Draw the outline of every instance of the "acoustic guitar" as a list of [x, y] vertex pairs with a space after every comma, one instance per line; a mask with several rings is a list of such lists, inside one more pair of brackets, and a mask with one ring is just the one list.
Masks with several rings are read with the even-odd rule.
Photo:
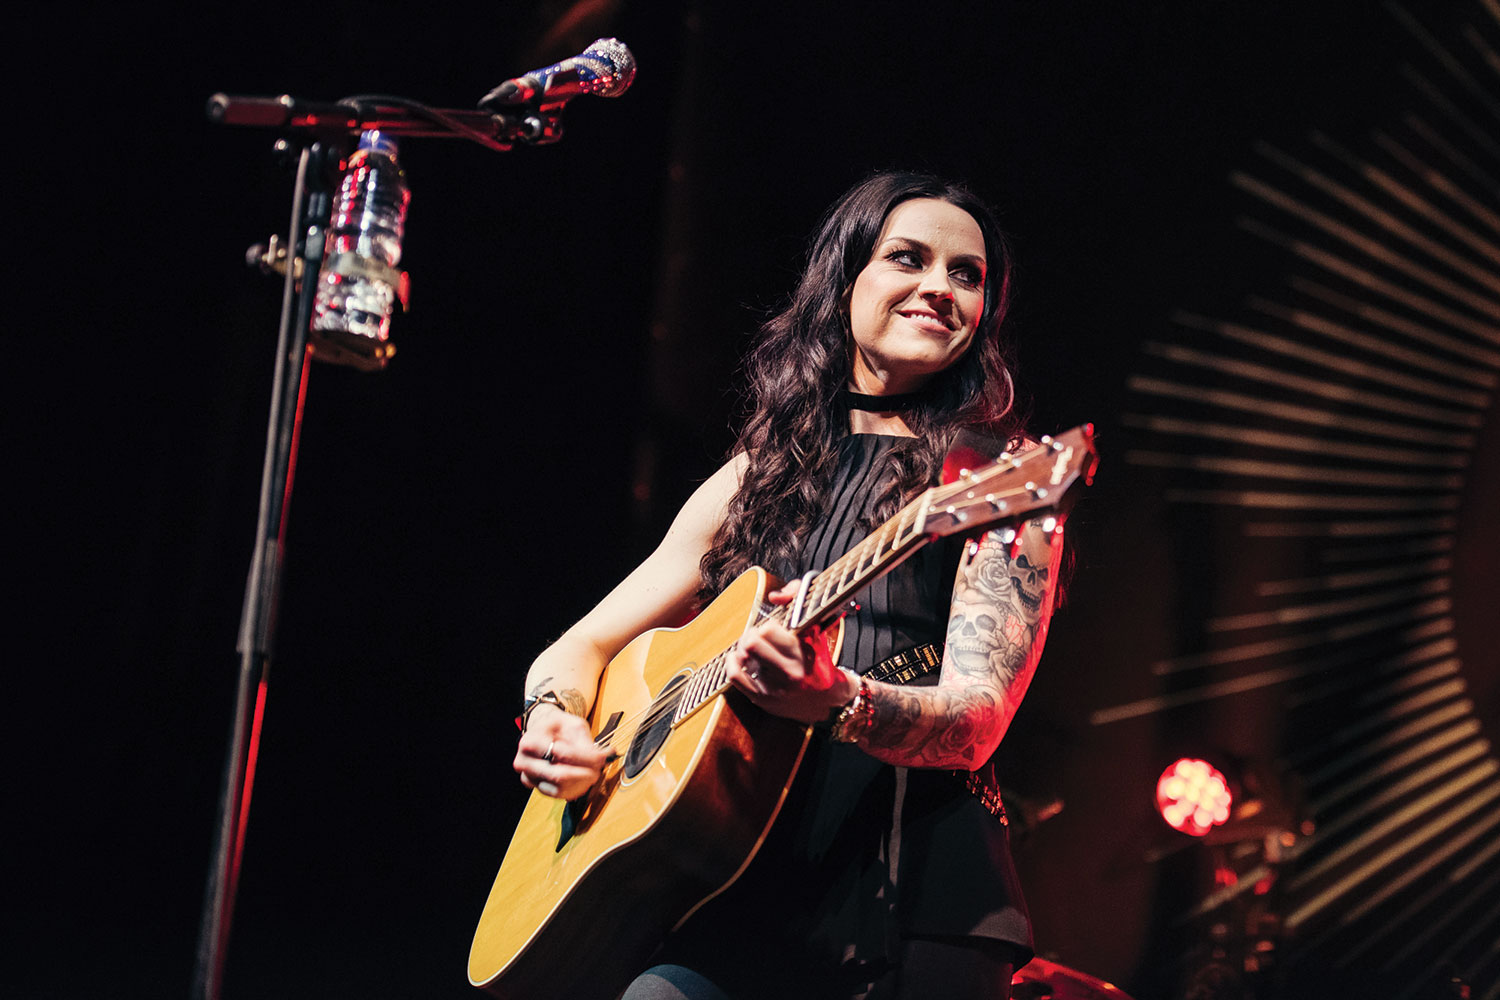
[[957, 447], [945, 461], [945, 485], [930, 487], [822, 572], [808, 575], [796, 602], [772, 607], [765, 598], [775, 584], [763, 569], [750, 568], [685, 626], [644, 632], [611, 660], [602, 676], [590, 722], [597, 743], [614, 754], [594, 789], [571, 803], [532, 792], [481, 914], [467, 969], [471, 983], [507, 1000], [612, 1000], [639, 973], [668, 933], [735, 880], [753, 859], [783, 803], [810, 739], [813, 727], [765, 713], [727, 685], [725, 659], [748, 626], [764, 616], [779, 618], [794, 634], [824, 628], [836, 660], [844, 611], [855, 593], [935, 538], [1016, 522], [1041, 511], [1060, 521], [1078, 483], [1089, 481], [1097, 463], [1089, 424], [1017, 454], [983, 455]]

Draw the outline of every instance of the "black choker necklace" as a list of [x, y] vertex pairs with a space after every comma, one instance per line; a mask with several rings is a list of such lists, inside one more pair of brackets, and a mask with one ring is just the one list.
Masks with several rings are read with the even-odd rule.
[[855, 392], [846, 388], [840, 391], [840, 397], [850, 409], [855, 410], [882, 412], [892, 412], [914, 409], [927, 398], [927, 392], [919, 391], [901, 394], [883, 395], [871, 395]]

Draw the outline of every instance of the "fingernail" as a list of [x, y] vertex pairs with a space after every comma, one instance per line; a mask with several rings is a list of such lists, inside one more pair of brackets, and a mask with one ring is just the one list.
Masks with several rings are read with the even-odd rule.
[[556, 797], [558, 793], [558, 787], [553, 783], [545, 781], [541, 781], [537, 783], [537, 790], [543, 794], [552, 797]]

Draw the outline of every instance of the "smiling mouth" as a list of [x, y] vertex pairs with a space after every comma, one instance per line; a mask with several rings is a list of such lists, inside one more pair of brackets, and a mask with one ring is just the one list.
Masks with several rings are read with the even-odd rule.
[[916, 323], [920, 326], [945, 332], [951, 332], [949, 324], [941, 317], [932, 313], [909, 311], [900, 311], [900, 315]]

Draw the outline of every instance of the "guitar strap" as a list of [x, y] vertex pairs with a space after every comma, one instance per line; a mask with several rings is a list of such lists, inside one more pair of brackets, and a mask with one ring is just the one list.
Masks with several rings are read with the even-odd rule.
[[903, 685], [932, 672], [941, 666], [942, 646], [936, 643], [926, 643], [895, 654], [866, 671], [864, 677], [874, 681]]
[[[897, 653], [877, 664], [863, 675], [870, 680], [901, 685], [910, 683], [939, 669], [942, 661], [942, 645], [935, 643], [926, 643]], [[966, 789], [978, 799], [981, 805], [1003, 825], [1008, 825], [1008, 818], [1005, 811], [993, 762], [988, 762], [977, 771], [954, 771], [955, 775], [962, 778]]]

